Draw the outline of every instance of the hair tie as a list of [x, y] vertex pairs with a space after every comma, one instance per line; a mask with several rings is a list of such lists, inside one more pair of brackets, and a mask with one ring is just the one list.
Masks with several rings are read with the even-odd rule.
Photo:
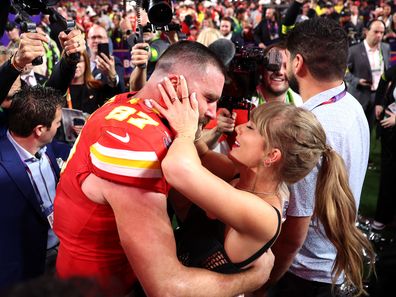
[[324, 148], [324, 152], [325, 152], [329, 153], [333, 151], [333, 148], [330, 146], [326, 144]]

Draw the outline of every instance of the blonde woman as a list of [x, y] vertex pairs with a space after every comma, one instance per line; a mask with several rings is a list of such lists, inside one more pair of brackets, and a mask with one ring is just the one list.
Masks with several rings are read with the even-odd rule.
[[[199, 107], [194, 93], [189, 97], [185, 80], [182, 79], [176, 93], [169, 81], [165, 81], [159, 88], [166, 105], [167, 109], [154, 102], [154, 106], [165, 116], [176, 133], [176, 137], [162, 163], [162, 168], [168, 182], [194, 204], [187, 215], [178, 244], [178, 256], [188, 266], [202, 267], [219, 272], [232, 273], [246, 269], [262, 254], [269, 249], [276, 239], [280, 229], [283, 204], [281, 189], [283, 183], [292, 184], [305, 177], [317, 164], [321, 162], [316, 190], [318, 194], [315, 211], [316, 219], [323, 224], [325, 233], [338, 250], [333, 272], [337, 277], [340, 272], [345, 272], [347, 281], [360, 290], [363, 290], [362, 281], [364, 252], [373, 260], [374, 254], [370, 243], [355, 225], [356, 208], [353, 196], [348, 184], [347, 173], [342, 159], [326, 142], [326, 135], [321, 125], [313, 114], [307, 110], [279, 102], [272, 102], [260, 106], [253, 110], [249, 121], [236, 128], [237, 135], [235, 144], [227, 157], [209, 150], [205, 143], [196, 138]], [[331, 228], [339, 218], [343, 219], [343, 232]]]
[[204, 28], [199, 33], [196, 41], [206, 46], [208, 46], [218, 39], [222, 37], [220, 31], [214, 28]]

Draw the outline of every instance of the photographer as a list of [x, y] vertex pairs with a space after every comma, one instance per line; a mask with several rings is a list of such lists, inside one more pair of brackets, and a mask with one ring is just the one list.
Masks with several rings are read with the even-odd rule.
[[125, 91], [124, 74], [124, 68], [119, 58], [113, 56], [108, 53], [103, 52], [99, 52], [98, 47], [99, 44], [107, 44], [107, 47], [109, 42], [109, 38], [105, 29], [99, 25], [94, 24], [89, 30], [87, 36], [87, 40], [91, 55], [90, 58], [92, 73], [95, 79], [101, 80], [105, 84], [107, 84], [114, 89], [115, 94], [121, 93]]
[[18, 48], [18, 47], [20, 40], [20, 31], [15, 22], [7, 22], [5, 30], [7, 35], [10, 41], [9, 42], [7, 46], [7, 49], [13, 50], [12, 49]]
[[150, 31], [146, 31], [148, 32], [143, 32], [143, 42], [139, 42], [135, 44], [132, 48], [131, 53], [131, 62], [134, 67], [134, 69], [131, 74], [129, 82], [130, 84], [130, 91], [137, 91], [141, 89], [154, 70], [157, 61], [164, 51], [169, 47], [170, 43], [161, 39], [158, 35]]
[[[0, 81], [0, 103], [5, 100], [10, 89], [13, 84], [25, 67], [27, 65], [31, 63], [35, 58], [45, 55], [45, 50], [43, 44], [48, 42], [48, 37], [42, 34], [36, 33], [23, 33], [21, 35], [19, 47], [15, 54], [6, 62], [0, 67], [0, 77], [3, 77]], [[61, 61], [55, 65], [53, 72], [46, 84], [46, 86], [50, 86], [61, 91], [62, 93], [66, 93], [67, 87], [74, 75], [76, 64], [69, 58], [70, 54], [85, 51], [85, 45], [83, 36], [79, 30], [74, 30], [69, 33], [62, 32], [58, 35], [64, 51]]]
[[142, 32], [137, 32], [128, 38], [128, 43], [132, 45], [131, 56], [131, 63], [134, 67], [130, 77], [129, 84], [130, 91], [137, 91], [142, 88], [153, 72], [157, 61], [160, 57], [170, 45], [178, 41], [178, 36], [176, 31], [166, 31], [165, 33], [167, 40], [161, 39], [161, 31], [154, 32], [153, 29], [148, 21], [148, 17], [146, 11], [141, 9], [140, 15], [142, 27], [141, 28]]
[[[289, 89], [289, 84], [286, 75], [286, 60], [285, 45], [282, 43], [277, 43], [266, 48], [264, 52], [265, 56], [277, 50], [281, 58], [280, 69], [277, 71], [268, 70], [264, 65], [260, 65], [259, 70], [259, 81], [254, 94], [250, 99], [252, 109], [253, 108], [266, 102], [279, 101], [292, 104], [298, 106], [302, 104], [300, 96]], [[249, 110], [236, 108], [231, 112], [225, 108], [219, 108], [216, 120], [212, 121], [205, 127], [203, 136], [204, 140], [211, 149], [216, 149], [226, 154], [233, 144], [235, 139], [234, 127], [247, 121]], [[233, 134], [224, 135], [231, 132]]]

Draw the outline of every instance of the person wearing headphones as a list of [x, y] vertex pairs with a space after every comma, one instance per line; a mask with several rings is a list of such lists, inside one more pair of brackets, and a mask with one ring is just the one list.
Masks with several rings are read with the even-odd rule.
[[244, 40], [242, 34], [243, 31], [238, 33], [234, 31], [234, 25], [233, 20], [229, 17], [225, 17], [221, 20], [220, 25], [220, 32], [223, 37], [227, 39], [232, 41], [236, 46], [243, 46], [244, 44]]

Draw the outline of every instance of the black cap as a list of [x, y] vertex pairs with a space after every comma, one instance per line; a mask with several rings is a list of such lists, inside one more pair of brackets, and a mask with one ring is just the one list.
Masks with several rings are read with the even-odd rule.
[[7, 23], [5, 27], [6, 32], [7, 31], [11, 31], [15, 28], [17, 27], [15, 22], [10, 21], [8, 22]]
[[342, 16], [351, 16], [351, 11], [348, 9], [343, 9], [340, 14]]

